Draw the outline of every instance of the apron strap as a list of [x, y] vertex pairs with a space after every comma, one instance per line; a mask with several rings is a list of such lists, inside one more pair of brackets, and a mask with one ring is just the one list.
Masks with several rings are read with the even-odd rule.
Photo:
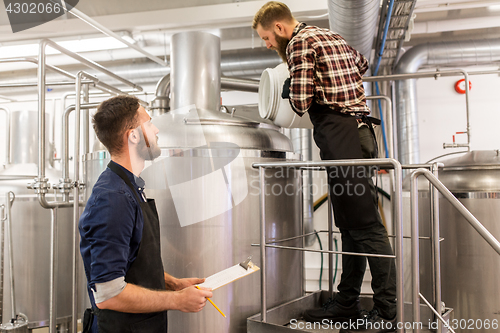
[[144, 201], [140, 199], [136, 189], [133, 186], [130, 180], [125, 173], [122, 168], [115, 164], [114, 162], [110, 161], [107, 166], [109, 168], [123, 180], [129, 187], [135, 195], [138, 200], [138, 202], [142, 202]]

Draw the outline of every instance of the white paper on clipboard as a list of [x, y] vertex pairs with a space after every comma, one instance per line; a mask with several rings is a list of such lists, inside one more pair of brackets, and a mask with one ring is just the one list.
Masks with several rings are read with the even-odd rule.
[[205, 282], [198, 285], [201, 287], [212, 288], [210, 289], [215, 290], [223, 286], [231, 283], [243, 277], [253, 273], [261, 269], [255, 265], [251, 261], [248, 265], [248, 269], [243, 268], [240, 264], [231, 267], [226, 269], [206, 278]]

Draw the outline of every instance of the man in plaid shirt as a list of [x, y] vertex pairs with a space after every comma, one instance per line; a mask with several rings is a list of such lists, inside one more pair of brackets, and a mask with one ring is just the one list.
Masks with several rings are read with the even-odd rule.
[[[347, 44], [343, 38], [329, 30], [307, 25], [296, 20], [286, 5], [272, 0], [264, 5], [254, 17], [253, 26], [268, 48], [275, 50], [288, 65], [290, 77], [284, 84], [282, 98], [289, 98], [293, 110], [301, 116], [307, 111], [314, 127], [314, 138], [323, 160], [355, 159], [376, 157], [376, 144], [368, 126], [358, 126], [356, 116], [369, 114], [361, 76], [368, 70], [368, 62], [366, 58]], [[341, 322], [350, 324], [342, 326], [341, 333], [353, 330], [359, 332], [394, 332], [396, 328], [396, 303], [395, 264], [392, 258], [367, 257], [371, 272], [374, 306], [365, 319], [360, 315], [359, 296], [366, 267], [366, 257], [360, 256], [342, 255], [343, 272], [336, 296], [320, 309], [304, 311], [304, 319], [313, 322]], [[377, 205], [376, 192], [366, 167], [328, 167], [328, 178], [336, 225], [342, 234], [342, 248], [344, 252], [358, 252], [388, 255], [393, 254], [386, 230], [381, 220]], [[363, 324], [351, 325], [358, 319], [364, 319]]]

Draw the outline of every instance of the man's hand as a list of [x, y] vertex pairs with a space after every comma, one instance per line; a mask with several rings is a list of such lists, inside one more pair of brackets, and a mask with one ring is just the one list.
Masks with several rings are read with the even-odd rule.
[[175, 290], [181, 290], [191, 286], [200, 284], [204, 282], [206, 280], [203, 278], [185, 278], [181, 279], [177, 279], [177, 284], [176, 282], [177, 289]]
[[289, 78], [287, 78], [284, 82], [281, 97], [284, 99], [290, 99], [290, 91], [291, 79]]
[[187, 288], [187, 287], [203, 283], [206, 280], [203, 278], [187, 278], [179, 279], [172, 276], [165, 272], [164, 271], [164, 276], [166, 288], [167, 290], [178, 291]]
[[194, 286], [190, 286], [181, 290], [177, 292], [178, 300], [176, 308], [177, 309], [183, 312], [197, 312], [201, 311], [206, 304], [207, 298], [213, 297], [213, 295], [210, 289], [199, 287], [202, 289], [198, 289]]

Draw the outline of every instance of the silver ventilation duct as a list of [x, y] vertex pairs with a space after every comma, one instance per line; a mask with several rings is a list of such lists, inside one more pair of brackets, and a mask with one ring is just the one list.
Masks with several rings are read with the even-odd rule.
[[[421, 44], [413, 47], [404, 54], [399, 61], [396, 67], [396, 74], [411, 73], [415, 73], [423, 66], [428, 65], [451, 66], [456, 66], [473, 65], [483, 63], [490, 63], [500, 60], [500, 39], [491, 39], [487, 40], [475, 40], [432, 43]], [[416, 79], [402, 80], [396, 81], [396, 99], [397, 117], [398, 149], [398, 158], [402, 164], [413, 164], [420, 163], [419, 150], [418, 118], [416, 84]]]
[[376, 32], [378, 15], [380, 8], [380, 0], [330, 0], [328, 4], [330, 27], [332, 31], [339, 34], [347, 41], [349, 45], [356, 49], [368, 59], [370, 59], [374, 37]]
[[171, 106], [173, 110], [195, 104], [196, 108], [207, 110], [216, 111], [220, 111], [221, 70], [220, 61], [221, 56], [220, 49], [220, 38], [212, 34], [200, 32], [185, 32], [172, 35], [171, 52]]

